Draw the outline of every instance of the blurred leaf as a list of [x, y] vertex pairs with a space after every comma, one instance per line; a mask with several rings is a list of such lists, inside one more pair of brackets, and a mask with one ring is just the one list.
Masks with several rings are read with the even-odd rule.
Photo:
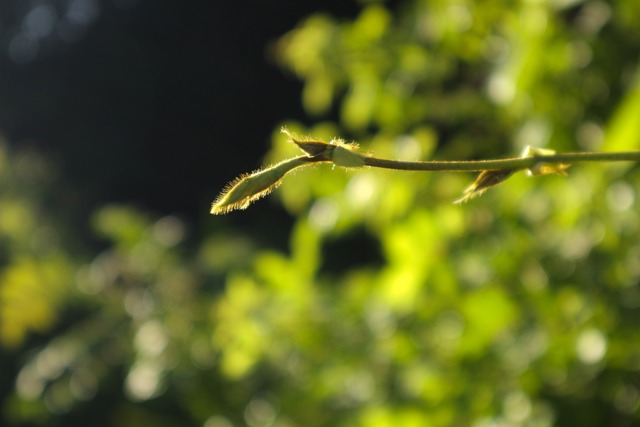
[[463, 352], [473, 356], [483, 354], [487, 351], [490, 344], [495, 344], [500, 335], [508, 331], [514, 326], [514, 322], [517, 318], [515, 306], [501, 289], [494, 287], [473, 291], [467, 295], [462, 303], [462, 310], [465, 320], [465, 330], [461, 344]]
[[634, 80], [631, 84], [623, 99], [614, 112], [607, 127], [605, 140], [602, 149], [609, 151], [621, 151], [637, 149], [640, 147], [640, 122], [637, 118], [640, 110], [640, 73], [636, 72], [634, 76]]
[[60, 305], [65, 303], [71, 284], [72, 272], [67, 262], [61, 256], [45, 260], [38, 260], [30, 258], [18, 258], [9, 267], [4, 269], [0, 277], [0, 340], [4, 346], [15, 347], [20, 345], [28, 333], [33, 332], [43, 333], [51, 329], [58, 320]]
[[94, 215], [93, 221], [95, 229], [103, 236], [126, 247], [130, 247], [138, 243], [143, 237], [149, 224], [147, 219], [138, 211], [133, 208], [122, 205], [107, 205]]

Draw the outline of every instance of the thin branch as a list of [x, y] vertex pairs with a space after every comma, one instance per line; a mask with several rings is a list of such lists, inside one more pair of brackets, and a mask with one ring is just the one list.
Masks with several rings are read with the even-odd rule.
[[540, 163], [552, 164], [606, 161], [631, 161], [640, 162], [640, 151], [629, 151], [627, 152], [586, 152], [545, 155], [534, 155], [530, 157], [524, 157], [489, 160], [457, 161], [421, 161], [415, 162], [392, 160], [363, 156], [365, 166], [401, 170], [426, 171], [469, 172], [479, 172], [487, 170], [518, 170], [529, 169]]
[[483, 193], [488, 189], [503, 182], [517, 171], [526, 170], [532, 176], [555, 174], [566, 175], [566, 171], [572, 164], [580, 162], [604, 162], [627, 161], [640, 162], [640, 151], [616, 152], [585, 152], [556, 154], [554, 150], [528, 147], [521, 157], [491, 160], [451, 161], [420, 161], [414, 162], [376, 158], [357, 152], [357, 144], [346, 144], [341, 138], [326, 142], [307, 137], [299, 138], [293, 135], [284, 127], [281, 131], [288, 135], [291, 142], [295, 143], [306, 155], [286, 160], [272, 166], [239, 177], [227, 185], [211, 207], [211, 214], [222, 214], [239, 209], [245, 209], [254, 201], [266, 195], [278, 186], [286, 175], [303, 166], [327, 162], [337, 166], [348, 168], [359, 168], [365, 166], [398, 170], [422, 171], [480, 172], [474, 183], [466, 189], [462, 197], [456, 203], [464, 202]]

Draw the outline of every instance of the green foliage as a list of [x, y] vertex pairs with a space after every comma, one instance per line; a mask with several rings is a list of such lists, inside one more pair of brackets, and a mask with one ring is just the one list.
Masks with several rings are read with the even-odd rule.
[[53, 224], [48, 220], [43, 204], [33, 199], [34, 187], [44, 190], [43, 179], [51, 174], [41, 158], [32, 153], [25, 153], [12, 157], [5, 146], [4, 141], [0, 141], [0, 187], [2, 191], [0, 213], [0, 345], [10, 348], [18, 347], [30, 332], [47, 332], [58, 317], [58, 312], [71, 291], [70, 280], [73, 275], [73, 264], [66, 254], [57, 247], [59, 236]]
[[[0, 203], [0, 339], [20, 367], [1, 410], [9, 425], [62, 425], [82, 412], [92, 425], [138, 426], [144, 421], [159, 425], [247, 426], [468, 426], [634, 425], [639, 423], [638, 361], [640, 357], [640, 170], [636, 167], [575, 165], [565, 175], [531, 179], [519, 174], [485, 196], [458, 207], [451, 204], [471, 179], [463, 174], [427, 174], [368, 169], [342, 170], [323, 164], [298, 172], [273, 195], [295, 219], [287, 252], [257, 246], [256, 239], [233, 230], [216, 229], [209, 235], [193, 232], [195, 242], [186, 244], [186, 226], [176, 217], [157, 218], [126, 206], [105, 206], [92, 218], [93, 231], [106, 240], [106, 250], [82, 258], [69, 251], [71, 236], [57, 236], [29, 174], [43, 169], [26, 163], [3, 148]], [[325, 15], [311, 16], [278, 43], [280, 61], [304, 81], [303, 103], [310, 113], [322, 116], [335, 105], [340, 111], [339, 123], [323, 122], [310, 130], [291, 122], [287, 128], [326, 140], [351, 131], [361, 144], [361, 151], [402, 160], [484, 158], [520, 151], [526, 144], [565, 151], [639, 149], [637, 62], [640, 15], [636, 0], [609, 2], [537, 2], [413, 0], [394, 11], [380, 2], [368, 2], [354, 22], [339, 22]], [[300, 154], [276, 129], [267, 164]]]

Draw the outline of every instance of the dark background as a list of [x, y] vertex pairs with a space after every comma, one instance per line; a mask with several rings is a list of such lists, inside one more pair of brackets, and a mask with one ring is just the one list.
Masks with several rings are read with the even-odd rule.
[[[25, 31], [25, 21], [34, 4], [20, 0], [2, 2], [0, 17], [2, 52], [0, 56], [0, 128], [12, 145], [33, 146], [56, 162], [59, 180], [52, 198], [59, 203], [83, 206], [73, 214], [83, 217], [105, 202], [131, 203], [158, 213], [179, 213], [189, 221], [204, 220], [211, 202], [227, 181], [258, 166], [266, 149], [270, 133], [282, 121], [287, 119], [308, 120], [300, 105], [300, 84], [293, 76], [283, 73], [267, 54], [269, 44], [288, 31], [311, 12], [326, 12], [338, 17], [351, 17], [358, 11], [356, 2], [340, 0], [254, 0], [250, 1], [86, 0], [49, 2], [56, 8], [56, 26], [50, 34], [37, 37], [35, 53], [11, 56], [11, 41]], [[62, 31], [66, 11], [82, 5], [88, 18], [76, 25], [72, 34]], [[235, 220], [250, 222], [250, 215]]]

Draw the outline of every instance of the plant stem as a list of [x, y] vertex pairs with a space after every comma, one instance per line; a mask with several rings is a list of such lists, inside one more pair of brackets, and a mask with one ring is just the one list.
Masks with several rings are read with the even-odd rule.
[[374, 167], [401, 170], [428, 171], [473, 171], [496, 170], [519, 170], [532, 168], [539, 163], [546, 163], [553, 164], [598, 161], [604, 162], [615, 161], [631, 161], [640, 162], [640, 151], [630, 151], [626, 152], [591, 152], [565, 153], [549, 155], [538, 155], [527, 157], [510, 158], [494, 160], [450, 161], [421, 161], [415, 162], [383, 159], [364, 156], [364, 165]]

